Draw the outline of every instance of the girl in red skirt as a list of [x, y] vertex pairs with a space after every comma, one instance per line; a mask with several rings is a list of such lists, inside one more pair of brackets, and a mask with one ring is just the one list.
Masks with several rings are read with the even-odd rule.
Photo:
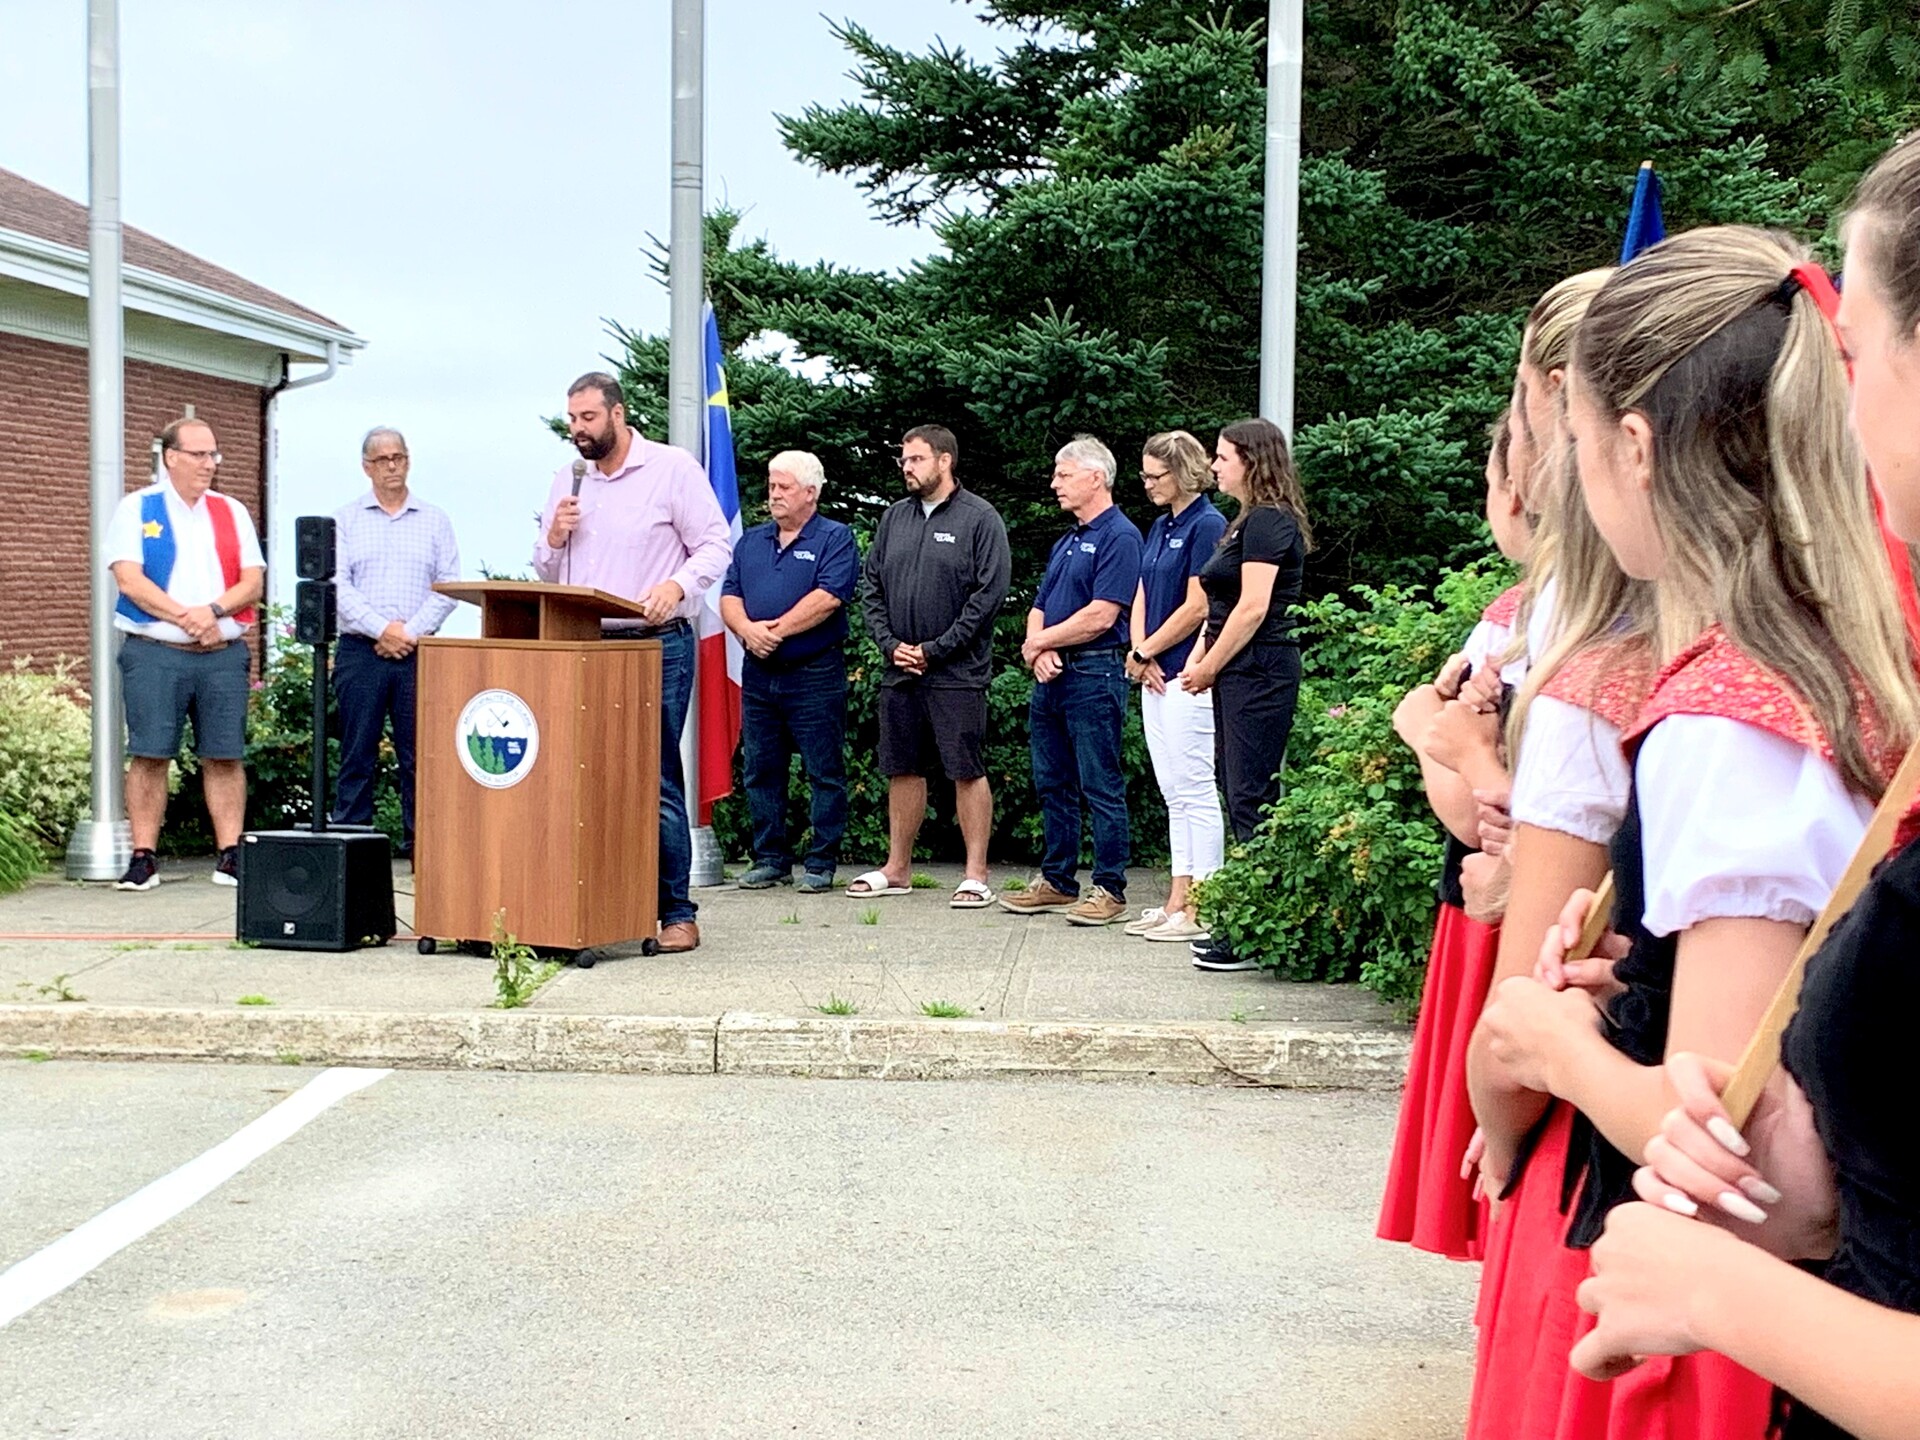
[[[1427, 746], [1433, 722], [1459, 694], [1464, 675], [1498, 671], [1512, 644], [1521, 588], [1515, 585], [1489, 604], [1459, 655], [1452, 657], [1434, 682], [1411, 691], [1394, 713], [1395, 732], [1419, 755], [1430, 804], [1446, 829], [1446, 858], [1436, 922], [1397, 1129], [1377, 1229], [1378, 1236], [1457, 1260], [1481, 1258], [1485, 1207], [1461, 1172], [1461, 1162], [1474, 1128], [1465, 1088], [1464, 1052], [1492, 976], [1499, 928], [1468, 917], [1461, 885], [1461, 863], [1478, 848], [1477, 789], [1504, 788], [1505, 772], [1492, 744], [1473, 745], [1460, 755], [1439, 747], [1453, 764], [1443, 764]], [[1498, 550], [1510, 561], [1523, 560], [1532, 533], [1511, 464], [1510, 418], [1504, 414], [1495, 427], [1486, 472], [1486, 516]], [[1524, 659], [1510, 673], [1523, 674]]]
[[[1626, 573], [1655, 582], [1663, 621], [1691, 638], [1666, 647], [1652, 694], [1624, 738], [1633, 791], [1613, 848], [1617, 924], [1627, 944], [1608, 980], [1554, 990], [1563, 926], [1554, 926], [1542, 955], [1542, 975], [1498, 983], [1482, 1022], [1501, 1085], [1555, 1096], [1571, 1105], [1559, 1195], [1571, 1203], [1564, 1243], [1576, 1252], [1593, 1243], [1609, 1209], [1628, 1197], [1633, 1166], [1673, 1101], [1662, 1061], [1671, 1049], [1737, 1056], [1853, 851], [1895, 756], [1916, 730], [1912, 666], [1858, 456], [1846, 431], [1845, 377], [1833, 335], [1798, 275], [1806, 257], [1787, 242], [1758, 230], [1717, 226], [1664, 241], [1614, 276], [1592, 303], [1578, 333], [1567, 398], [1580, 483], [1594, 521]], [[1568, 1380], [1559, 1412], [1526, 1416], [1527, 1429], [1503, 1429], [1491, 1409], [1516, 1374], [1565, 1373], [1572, 1337], [1547, 1324], [1528, 1337], [1512, 1326], [1482, 1362], [1489, 1384], [1476, 1402], [1477, 1433], [1590, 1440], [1760, 1440], [1769, 1427], [1772, 1387], [1717, 1355], [1653, 1361], [1605, 1387]], [[1525, 1186], [1550, 1181], [1544, 1142], [1527, 1167]], [[1557, 1287], [1545, 1313], [1559, 1314]]]

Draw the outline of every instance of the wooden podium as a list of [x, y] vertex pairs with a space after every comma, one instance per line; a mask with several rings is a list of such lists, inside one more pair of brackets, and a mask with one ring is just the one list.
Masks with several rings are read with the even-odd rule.
[[504, 912], [504, 928], [524, 944], [572, 953], [581, 965], [593, 964], [593, 947], [637, 939], [650, 952], [656, 944], [659, 815], [661, 647], [657, 640], [602, 641], [601, 619], [643, 618], [637, 604], [592, 588], [515, 582], [436, 584], [438, 592], [481, 606], [482, 639], [423, 639], [419, 648], [416, 738], [415, 927], [428, 951], [434, 936], [472, 943], [492, 938], [495, 913]]

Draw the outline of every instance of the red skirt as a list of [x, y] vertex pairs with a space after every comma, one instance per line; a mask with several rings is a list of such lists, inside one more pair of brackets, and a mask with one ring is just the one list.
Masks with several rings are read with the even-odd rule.
[[1769, 1383], [1716, 1354], [1651, 1358], [1612, 1383], [1591, 1382], [1573, 1371], [1568, 1360], [1574, 1345], [1594, 1324], [1578, 1307], [1575, 1292], [1588, 1271], [1588, 1255], [1562, 1244], [1568, 1221], [1559, 1204], [1573, 1110], [1556, 1103], [1546, 1131], [1520, 1183], [1490, 1229], [1476, 1320], [1481, 1331], [1467, 1435], [1470, 1440], [1766, 1440], [1774, 1393]]
[[1435, 929], [1397, 1130], [1376, 1232], [1381, 1239], [1407, 1242], [1418, 1249], [1461, 1260], [1481, 1259], [1486, 1230], [1486, 1204], [1472, 1197], [1472, 1181], [1460, 1179], [1461, 1161], [1475, 1128], [1467, 1087], [1466, 1059], [1472, 1033], [1483, 1008], [1497, 958], [1499, 930], [1470, 920], [1460, 908], [1442, 903]]

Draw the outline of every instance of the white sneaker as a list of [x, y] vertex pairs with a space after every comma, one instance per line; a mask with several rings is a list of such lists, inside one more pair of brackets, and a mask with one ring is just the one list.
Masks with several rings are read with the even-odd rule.
[[1162, 942], [1185, 941], [1197, 944], [1203, 944], [1210, 941], [1211, 934], [1185, 911], [1173, 913], [1160, 925], [1144, 933], [1144, 938], [1149, 941]]
[[1163, 923], [1167, 918], [1166, 911], [1157, 907], [1145, 910], [1139, 918], [1123, 927], [1122, 933], [1134, 936], [1141, 936]]

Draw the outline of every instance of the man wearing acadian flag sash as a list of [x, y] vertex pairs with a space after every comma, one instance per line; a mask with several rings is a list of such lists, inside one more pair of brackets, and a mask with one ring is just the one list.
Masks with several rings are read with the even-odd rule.
[[160, 436], [166, 478], [123, 498], [107, 530], [107, 557], [121, 595], [113, 621], [124, 636], [119, 658], [128, 731], [126, 806], [132, 832], [133, 860], [116, 888], [147, 891], [159, 883], [155, 851], [165, 808], [169, 765], [180, 750], [185, 722], [190, 719], [219, 854], [213, 883], [234, 886], [245, 801], [244, 753], [251, 655], [243, 639], [262, 594], [265, 563], [252, 519], [243, 505], [211, 490], [221, 457], [208, 424], [183, 418], [170, 423]]

